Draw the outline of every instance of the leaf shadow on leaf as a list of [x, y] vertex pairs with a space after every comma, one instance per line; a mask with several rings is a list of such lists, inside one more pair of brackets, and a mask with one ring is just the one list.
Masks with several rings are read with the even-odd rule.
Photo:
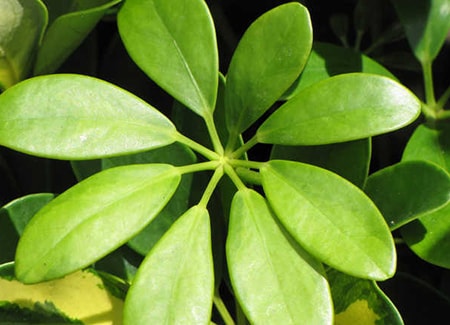
[[406, 229], [406, 227], [411, 234], [407, 245], [411, 246], [420, 242], [424, 239], [427, 232], [427, 230], [419, 219], [415, 219], [403, 227]]

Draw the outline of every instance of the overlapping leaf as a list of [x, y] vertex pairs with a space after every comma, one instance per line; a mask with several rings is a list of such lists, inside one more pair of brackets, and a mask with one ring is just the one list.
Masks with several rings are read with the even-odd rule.
[[260, 324], [332, 324], [332, 309], [329, 289], [320, 264], [312, 258], [299, 247], [294, 247], [275, 221], [266, 202], [263, 197], [253, 190], [246, 189], [237, 192], [232, 203], [226, 250], [228, 267], [233, 288], [240, 304], [251, 323]]
[[213, 297], [214, 280], [209, 219], [208, 211], [204, 208], [199, 206], [194, 206], [179, 218], [153, 249], [141, 265], [131, 287], [126, 300], [124, 315], [124, 324], [162, 324], [166, 323], [175, 324], [209, 324]]
[[87, 266], [122, 245], [146, 226], [168, 202], [178, 186], [181, 176], [174, 166], [163, 164], [148, 164], [117, 167], [101, 172], [77, 184], [59, 196], [41, 210], [28, 225], [19, 242], [16, 255], [16, 274], [18, 279], [26, 283], [32, 283], [56, 278]]
[[121, 37], [128, 52], [138, 66], [151, 78], [177, 100], [201, 116], [212, 115], [215, 105], [218, 83], [218, 57], [215, 33], [213, 23], [208, 8], [203, 0], [151, 0], [147, 1], [135, 0], [130, 0], [125, 2], [118, 15], [118, 24]]
[[13, 149], [38, 156], [61, 159], [89, 159], [143, 151], [167, 145], [175, 141], [176, 129], [166, 117], [148, 104], [124, 90], [101, 80], [85, 76], [68, 74], [43, 76], [29, 79], [4, 92], [0, 97], [0, 144]]
[[394, 274], [396, 263], [395, 247], [389, 229], [382, 216], [371, 200], [360, 190], [354, 185], [333, 173], [317, 167], [301, 163], [278, 160], [273, 160], [265, 164], [261, 171], [263, 187], [269, 202], [282, 223], [300, 245], [315, 257], [336, 269], [353, 276], [377, 280], [385, 280]]

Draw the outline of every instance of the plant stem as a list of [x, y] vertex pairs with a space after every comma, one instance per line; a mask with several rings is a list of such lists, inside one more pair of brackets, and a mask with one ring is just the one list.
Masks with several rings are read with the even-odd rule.
[[216, 308], [220, 314], [225, 324], [226, 325], [235, 325], [235, 323], [229, 312], [226, 307], [222, 299], [219, 294], [218, 290], [216, 290], [214, 295], [213, 302]]
[[246, 168], [238, 167], [236, 170], [237, 175], [249, 183], [256, 185], [260, 185], [262, 184], [261, 177], [259, 173], [260, 172], [253, 171]]
[[215, 152], [221, 156], [224, 154], [224, 149], [221, 143], [220, 138], [217, 131], [212, 114], [207, 114], [204, 118], [211, 140], [212, 141]]
[[206, 208], [207, 205], [217, 185], [224, 173], [223, 168], [224, 167], [220, 167], [215, 170], [215, 171], [206, 188], [198, 205]]
[[447, 101], [449, 100], [450, 96], [450, 86], [449, 86], [439, 99], [437, 103], [437, 106], [441, 108], [443, 108]]
[[236, 159], [230, 159], [229, 161], [230, 165], [234, 166], [235, 167], [241, 167], [259, 170], [261, 168], [262, 168], [265, 163], [263, 162], [252, 161]]
[[233, 152], [230, 156], [230, 159], [237, 159], [239, 158], [245, 153], [258, 143], [258, 141], [256, 135], [255, 134], [250, 140], [245, 143], [239, 148]]
[[217, 160], [219, 159], [221, 155], [200, 144], [193, 140], [187, 137], [180, 133], [176, 133], [176, 141], [177, 141], [189, 147], [193, 150], [199, 153], [205, 157], [210, 160]]
[[238, 190], [242, 190], [247, 188], [235, 171], [230, 165], [226, 164], [225, 163], [224, 168], [225, 172], [230, 178], [237, 188]]
[[236, 302], [236, 306], [237, 322], [238, 325], [247, 325], [248, 323], [245, 315], [243, 311], [238, 302]]
[[431, 61], [427, 61], [422, 63], [422, 68], [424, 81], [425, 91], [425, 97], [427, 106], [433, 108], [431, 109], [436, 110], [436, 102], [435, 98], [433, 81], [432, 68], [432, 63]]
[[185, 174], [195, 172], [207, 170], [212, 170], [217, 169], [221, 162], [217, 161], [207, 161], [209, 162], [205, 162], [188, 165], [181, 166], [177, 167], [181, 174]]

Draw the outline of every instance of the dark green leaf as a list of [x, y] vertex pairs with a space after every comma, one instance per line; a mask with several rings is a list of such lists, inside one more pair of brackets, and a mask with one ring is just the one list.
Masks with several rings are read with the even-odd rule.
[[258, 142], [289, 145], [315, 145], [349, 141], [373, 136], [396, 130], [407, 125], [416, 119], [420, 113], [421, 104], [419, 100], [405, 87], [389, 78], [375, 75], [360, 73], [352, 73], [332, 77], [317, 83], [305, 89], [283, 105], [266, 120], [257, 131]]
[[209, 324], [211, 312], [214, 284], [213, 264], [211, 249], [211, 239], [208, 210], [199, 206], [194, 206], [178, 219], [148, 255], [140, 267], [127, 296], [124, 313], [124, 324]]
[[267, 162], [261, 170], [263, 188], [272, 207], [282, 223], [300, 245], [315, 257], [334, 268], [353, 276], [377, 280], [384, 280], [394, 275], [396, 263], [396, 254], [392, 236], [382, 216], [373, 203], [364, 193], [351, 183], [335, 174], [321, 168], [306, 164], [279, 160]]
[[129, 54], [139, 67], [151, 78], [177, 100], [201, 116], [212, 115], [215, 105], [218, 82], [218, 57], [215, 33], [213, 23], [208, 8], [203, 0], [150, 0], [146, 1], [136, 0], [127, 0], [121, 9], [118, 16], [118, 24], [121, 37]]
[[18, 279], [26, 283], [31, 283], [56, 278], [87, 266], [123, 244], [139, 232], [154, 218], [170, 199], [178, 186], [181, 176], [174, 166], [162, 164], [148, 164], [117, 167], [103, 171], [77, 184], [59, 196], [40, 210], [27, 226], [19, 242], [16, 255], [16, 274]]
[[237, 135], [246, 129], [274, 104], [299, 75], [305, 64], [311, 49], [312, 41], [312, 34], [310, 18], [307, 9], [298, 3], [291, 2], [273, 9], [258, 18], [248, 29], [241, 40], [232, 58], [228, 72], [225, 93], [225, 101], [227, 113], [227, 126], [231, 133]]
[[228, 267], [233, 288], [240, 304], [251, 323], [258, 324], [332, 324], [332, 309], [329, 289], [320, 264], [312, 258], [299, 247], [294, 247], [275, 221], [266, 202], [263, 197], [253, 190], [248, 189], [237, 192], [232, 203], [228, 236], [226, 246]]
[[361, 188], [364, 186], [368, 173], [371, 154], [371, 139], [363, 139], [354, 141], [320, 146], [287, 146], [277, 145], [273, 146], [271, 154], [271, 159], [278, 159], [298, 161], [318, 166], [332, 171], [345, 178]]
[[98, 79], [79, 75], [50, 75], [29, 79], [4, 92], [0, 97], [0, 144], [19, 151], [39, 156], [61, 159], [89, 159], [143, 151], [167, 145], [175, 141], [176, 129], [166, 117], [151, 106], [123, 89]]
[[422, 215], [440, 208], [448, 202], [450, 198], [450, 176], [446, 171], [436, 165], [423, 161], [409, 161], [396, 164], [383, 169], [369, 176], [366, 184], [365, 191], [369, 197], [373, 200], [382, 213], [391, 230], [397, 229], [401, 226]]

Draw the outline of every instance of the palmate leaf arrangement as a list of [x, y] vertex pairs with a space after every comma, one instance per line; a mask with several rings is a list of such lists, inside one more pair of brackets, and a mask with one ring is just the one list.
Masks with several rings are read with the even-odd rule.
[[[362, 190], [370, 157], [370, 137], [399, 129], [414, 121], [420, 113], [421, 103], [409, 90], [391, 78], [375, 74], [351, 73], [326, 78], [289, 95], [289, 89], [305, 68], [312, 49], [312, 28], [307, 8], [296, 2], [284, 4], [265, 13], [251, 25], [240, 40], [225, 77], [218, 72], [218, 52], [213, 21], [203, 0], [127, 0], [120, 9], [118, 20], [120, 35], [131, 58], [153, 80], [178, 101], [175, 107], [177, 125], [149, 104], [117, 86], [92, 77], [70, 74], [45, 75], [26, 80], [6, 90], [0, 97], [0, 144], [28, 154], [49, 158], [79, 161], [102, 159], [105, 170], [88, 177], [54, 199], [36, 214], [26, 228], [17, 248], [15, 263], [16, 277], [24, 283], [34, 283], [57, 278], [89, 266], [126, 243], [145, 256], [126, 297], [124, 319], [125, 324], [175, 323], [209, 324], [213, 301], [220, 305], [219, 285], [224, 282], [229, 285], [246, 318], [252, 323], [287, 324], [332, 324], [333, 304], [326, 273], [335, 270], [354, 277], [378, 281], [393, 277], [396, 265], [396, 251], [389, 227], [379, 210]], [[294, 155], [304, 146], [333, 145], [339, 143], [355, 158], [347, 157], [347, 170], [358, 175], [350, 181], [324, 168], [284, 159]], [[152, 221], [171, 224], [170, 229], [149, 249], [144, 235]], [[249, 150], [259, 144], [274, 144], [271, 159], [265, 162], [253, 161]], [[151, 154], [154, 163], [136, 163], [133, 154]], [[188, 207], [187, 196], [194, 191], [202, 191], [196, 202]], [[255, 124], [256, 132], [244, 139], [242, 134]], [[221, 309], [226, 322], [227, 313]]]

